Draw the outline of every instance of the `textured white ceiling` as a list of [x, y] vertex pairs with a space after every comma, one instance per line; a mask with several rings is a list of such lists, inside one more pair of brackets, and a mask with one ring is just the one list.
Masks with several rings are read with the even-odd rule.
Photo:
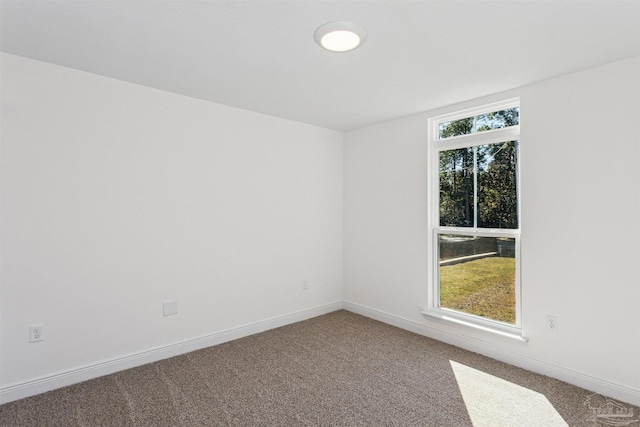
[[[346, 130], [524, 85], [534, 82], [640, 54], [640, 1], [290, 1], [1, 1], [0, 49], [5, 52], [249, 110], [339, 130]], [[337, 54], [324, 51], [315, 44], [312, 33], [323, 23], [345, 19], [363, 25], [369, 34], [365, 43], [354, 52]]]

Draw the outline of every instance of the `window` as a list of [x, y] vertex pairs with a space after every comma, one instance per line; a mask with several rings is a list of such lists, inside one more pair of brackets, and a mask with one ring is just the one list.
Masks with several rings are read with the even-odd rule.
[[429, 187], [431, 194], [429, 214], [429, 230], [432, 247], [430, 263], [429, 304], [428, 314], [498, 331], [517, 334], [520, 329], [520, 284], [519, 263], [520, 231], [519, 164], [520, 112], [518, 99], [429, 119]]

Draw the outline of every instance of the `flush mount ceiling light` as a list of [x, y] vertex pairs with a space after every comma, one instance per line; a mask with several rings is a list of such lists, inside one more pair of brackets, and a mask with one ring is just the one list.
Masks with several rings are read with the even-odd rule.
[[314, 36], [316, 42], [323, 48], [333, 52], [347, 52], [356, 48], [365, 41], [366, 33], [362, 27], [352, 22], [341, 21], [328, 23], [323, 25], [316, 30]]

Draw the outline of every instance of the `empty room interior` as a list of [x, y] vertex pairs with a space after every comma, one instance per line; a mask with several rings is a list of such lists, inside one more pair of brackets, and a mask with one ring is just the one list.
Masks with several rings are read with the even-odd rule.
[[640, 1], [30, 1], [0, 0], [1, 117], [0, 176], [0, 425], [403, 425], [464, 426], [637, 425], [640, 421], [640, 86]]

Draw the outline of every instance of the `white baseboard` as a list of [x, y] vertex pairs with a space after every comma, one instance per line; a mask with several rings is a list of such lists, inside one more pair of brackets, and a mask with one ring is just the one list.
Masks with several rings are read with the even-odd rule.
[[340, 301], [291, 313], [168, 345], [83, 366], [35, 379], [2, 387], [0, 391], [0, 405], [9, 402], [138, 366], [230, 341], [332, 312], [343, 308], [349, 311], [425, 336], [459, 347], [538, 373], [635, 405], [640, 407], [640, 390], [617, 384], [533, 358], [464, 336], [443, 331], [433, 327], [351, 302]]
[[388, 324], [471, 351], [475, 352], [512, 365], [537, 373], [558, 379], [577, 386], [633, 405], [640, 406], [640, 390], [611, 382], [527, 356], [475, 339], [461, 335], [443, 331], [443, 330], [387, 313], [355, 303], [344, 301], [343, 308], [354, 313]]
[[208, 347], [248, 336], [332, 312], [343, 308], [342, 301], [331, 303], [248, 324], [207, 335], [107, 360], [19, 383], [13, 384], [0, 388], [0, 405], [9, 402], [106, 375]]

